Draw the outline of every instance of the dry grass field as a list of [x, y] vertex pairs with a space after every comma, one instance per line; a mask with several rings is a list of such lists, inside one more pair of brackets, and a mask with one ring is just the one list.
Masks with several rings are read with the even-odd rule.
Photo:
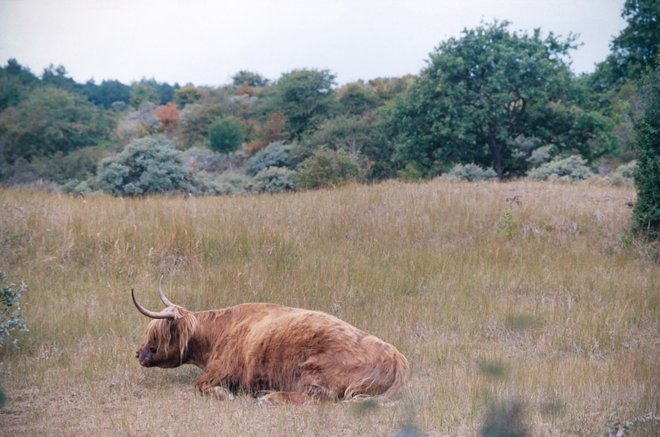
[[[244, 435], [248, 436], [477, 435], [485, 425], [510, 427], [535, 435], [596, 435], [614, 429], [613, 421], [628, 422], [630, 435], [657, 435], [660, 431], [660, 268], [644, 247], [626, 236], [635, 192], [629, 188], [523, 182], [475, 184], [437, 182], [417, 184], [390, 182], [374, 186], [353, 185], [334, 190], [248, 197], [120, 199], [102, 196], [84, 199], [23, 190], [0, 189], [0, 266], [14, 283], [24, 279], [30, 290], [24, 297], [23, 314], [30, 331], [19, 335], [19, 349], [0, 348], [0, 380], [8, 399], [0, 413], [0, 435]], [[412, 378], [398, 400], [384, 405], [363, 402], [294, 406], [263, 406], [245, 395], [225, 403], [197, 394], [192, 383], [201, 372], [189, 366], [171, 370], [141, 368], [133, 357], [148, 320], [134, 309], [130, 288], [149, 309], [161, 309], [155, 287], [161, 274], [170, 299], [192, 310], [217, 308], [256, 300], [327, 311], [397, 346], [411, 361]]]

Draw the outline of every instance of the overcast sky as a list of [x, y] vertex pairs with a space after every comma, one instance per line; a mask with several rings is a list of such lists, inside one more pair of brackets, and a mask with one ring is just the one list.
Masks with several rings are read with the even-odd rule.
[[76, 81], [116, 79], [126, 83], [145, 77], [172, 83], [204, 85], [220, 85], [229, 82], [231, 75], [244, 68], [274, 79], [295, 68], [327, 68], [336, 74], [339, 83], [420, 72], [429, 53], [438, 43], [484, 21], [507, 20], [512, 22], [511, 30], [539, 28], [565, 36], [571, 32], [579, 34], [583, 46], [573, 53], [573, 70], [579, 73], [593, 71], [594, 64], [603, 60], [608, 54], [610, 41], [626, 24], [620, 15], [624, 0], [233, 0], [156, 0], [0, 0], [0, 64], [13, 57], [39, 75], [48, 64], [63, 65]]

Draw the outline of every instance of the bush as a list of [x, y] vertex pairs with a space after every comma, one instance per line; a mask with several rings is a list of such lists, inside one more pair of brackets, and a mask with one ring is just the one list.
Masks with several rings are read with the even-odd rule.
[[8, 108], [0, 113], [0, 136], [2, 140], [0, 151], [6, 161], [12, 163], [20, 157], [29, 161], [40, 156], [53, 156], [57, 151], [65, 154], [77, 149], [96, 145], [109, 137], [114, 122], [107, 114], [97, 108], [82, 96], [49, 86], [34, 88], [26, 98], [14, 107]]
[[556, 149], [554, 145], [546, 145], [533, 150], [530, 156], [527, 160], [532, 166], [538, 166], [547, 162], [551, 160]]
[[250, 158], [247, 163], [246, 172], [248, 175], [253, 176], [262, 171], [270, 167], [286, 167], [290, 160], [291, 146], [286, 145], [282, 142], [278, 141], [270, 144]]
[[635, 183], [637, 190], [637, 200], [633, 213], [633, 231], [642, 234], [653, 240], [660, 240], [660, 156], [658, 142], [660, 127], [660, 67], [656, 67], [654, 71], [647, 76], [644, 88], [648, 97], [643, 118], [636, 123], [636, 146], [638, 154], [638, 166], [635, 172]]
[[212, 195], [237, 195], [246, 193], [248, 181], [244, 175], [230, 171], [225, 172], [218, 176], [202, 171], [195, 175], [195, 194]]
[[295, 191], [298, 186], [297, 176], [296, 172], [286, 168], [274, 167], [270, 167], [260, 171], [260, 172], [255, 175], [250, 184], [251, 191], [262, 193], [266, 192], [271, 193], [290, 191]]
[[221, 172], [226, 166], [226, 156], [212, 151], [207, 148], [192, 147], [182, 152], [182, 160], [186, 166], [194, 173], [199, 171], [202, 172]]
[[497, 175], [494, 170], [489, 168], [485, 170], [475, 164], [470, 163], [468, 164], [456, 164], [444, 177], [452, 180], [475, 181], [479, 181], [496, 179]]
[[162, 136], [155, 136], [137, 140], [128, 144], [120, 154], [114, 157], [105, 159], [101, 162], [98, 178], [100, 189], [116, 196], [135, 196], [171, 192], [181, 190], [190, 191], [194, 190], [192, 183], [192, 175], [182, 162], [181, 152], [177, 150], [172, 142]]
[[[6, 274], [0, 269], [0, 281], [2, 288], [0, 295], [0, 344], [5, 345], [8, 341], [11, 334], [16, 330], [27, 331], [27, 327], [22, 318], [20, 304], [20, 300], [23, 293], [27, 292], [27, 286], [23, 282], [17, 288], [15, 284], [7, 282]], [[15, 347], [18, 339], [13, 339], [12, 343]]]
[[215, 121], [210, 127], [208, 136], [210, 148], [216, 152], [229, 153], [238, 149], [241, 145], [243, 141], [243, 135], [240, 123], [232, 117], [225, 117]]
[[331, 150], [324, 148], [320, 148], [314, 152], [311, 156], [304, 160], [298, 168], [298, 172], [301, 186], [310, 189], [342, 184], [350, 180], [356, 180], [360, 174], [360, 169], [357, 159], [343, 150]]
[[41, 180], [60, 184], [64, 184], [71, 180], [85, 180], [96, 175], [98, 163], [104, 151], [101, 146], [78, 149], [66, 154], [59, 151], [48, 157], [43, 156], [35, 157], [29, 161], [19, 158], [11, 164], [2, 165], [0, 169], [2, 181], [13, 184], [30, 184]]
[[581, 157], [577, 155], [572, 155], [565, 158], [559, 158], [533, 169], [528, 172], [529, 177], [540, 180], [556, 179], [568, 181], [582, 180], [587, 179], [594, 174], [586, 165], [586, 161]]
[[637, 162], [633, 160], [631, 162], [618, 166], [616, 170], [609, 175], [608, 178], [613, 185], [618, 186], [634, 186], [634, 174], [636, 170], [637, 166]]

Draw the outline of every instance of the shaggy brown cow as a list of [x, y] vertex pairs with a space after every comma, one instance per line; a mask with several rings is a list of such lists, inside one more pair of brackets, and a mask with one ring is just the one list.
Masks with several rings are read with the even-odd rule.
[[135, 355], [143, 367], [173, 368], [185, 364], [195, 365], [205, 372], [194, 384], [203, 392], [214, 392], [218, 398], [231, 398], [233, 393], [244, 391], [268, 403], [292, 402], [297, 403], [319, 400], [343, 400], [363, 396], [389, 397], [403, 386], [409, 372], [408, 361], [395, 347], [335, 317], [322, 312], [293, 308], [267, 303], [248, 303], [217, 310], [192, 312], [171, 303], [165, 296], [159, 283], [158, 292], [166, 308], [159, 312], [150, 311], [139, 304], [131, 290], [134, 304], [141, 313], [153, 319], [146, 330], [146, 340]]

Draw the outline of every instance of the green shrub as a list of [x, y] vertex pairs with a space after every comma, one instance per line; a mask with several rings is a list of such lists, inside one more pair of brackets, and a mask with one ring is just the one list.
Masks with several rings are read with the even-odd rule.
[[181, 152], [177, 150], [172, 142], [162, 136], [155, 136], [136, 140], [128, 144], [121, 153], [114, 157], [104, 159], [101, 164], [98, 176], [99, 185], [102, 190], [117, 196], [136, 196], [177, 191], [181, 190], [194, 191], [192, 175], [182, 162]]
[[216, 153], [206, 148], [196, 147], [192, 147], [182, 152], [182, 160], [184, 163], [193, 173], [198, 172], [220, 172], [225, 168], [226, 164], [227, 156], [222, 154]]
[[266, 192], [271, 193], [290, 191], [295, 191], [298, 186], [297, 176], [296, 172], [286, 168], [274, 167], [270, 167], [261, 171], [255, 175], [250, 184], [251, 191], [262, 193]]
[[660, 239], [660, 124], [660, 67], [656, 67], [654, 71], [647, 76], [644, 88], [648, 97], [643, 118], [636, 123], [636, 145], [638, 156], [638, 165], [635, 175], [635, 183], [637, 190], [637, 200], [633, 213], [633, 228], [635, 232], [643, 234], [654, 240]]
[[633, 160], [625, 164], [618, 166], [616, 170], [609, 175], [608, 178], [613, 185], [618, 186], [634, 186], [634, 174], [636, 170], [637, 166], [637, 162]]
[[484, 169], [475, 164], [470, 163], [468, 164], [456, 164], [445, 176], [446, 178], [455, 180], [476, 181], [490, 180], [498, 178], [496, 173], [492, 168]]
[[224, 117], [217, 120], [210, 126], [208, 135], [209, 145], [212, 150], [223, 153], [229, 153], [238, 149], [241, 145], [244, 138], [240, 123], [235, 119], [231, 117]]
[[51, 156], [40, 156], [34, 157], [29, 161], [19, 157], [11, 164], [4, 163], [0, 169], [3, 182], [14, 184], [30, 184], [41, 180], [58, 184], [63, 184], [73, 179], [80, 181], [91, 177], [95, 177], [99, 160], [103, 153], [103, 147], [88, 147], [75, 150], [69, 153], [56, 152]]
[[248, 181], [244, 175], [231, 171], [227, 171], [219, 175], [214, 175], [203, 171], [195, 174], [195, 193], [205, 195], [236, 195], [243, 194], [247, 191]]
[[305, 188], [311, 189], [340, 184], [350, 180], [356, 180], [360, 172], [360, 168], [356, 158], [341, 149], [339, 150], [330, 150], [326, 148], [320, 148], [314, 152], [311, 156], [304, 160], [298, 168], [298, 173], [300, 181], [300, 185]]
[[556, 149], [555, 145], [546, 145], [533, 150], [530, 156], [527, 160], [532, 166], [538, 166], [547, 162], [551, 160]]
[[567, 181], [571, 181], [587, 179], [594, 174], [586, 165], [586, 161], [581, 157], [577, 155], [572, 155], [565, 158], [559, 158], [549, 162], [529, 171], [528, 176], [534, 179], [542, 180], [557, 179]]
[[[5, 272], [0, 269], [0, 282], [2, 285], [0, 296], [0, 345], [6, 345], [12, 333], [17, 330], [26, 331], [28, 330], [26, 325], [22, 318], [20, 304], [20, 300], [23, 293], [27, 292], [27, 286], [23, 282], [17, 287], [12, 283], [8, 283]], [[13, 338], [12, 343], [15, 347], [18, 340]]]
[[253, 176], [262, 171], [270, 167], [286, 167], [289, 163], [291, 150], [291, 146], [286, 145], [282, 142], [278, 141], [270, 144], [250, 158], [247, 163], [246, 172], [248, 175]]

